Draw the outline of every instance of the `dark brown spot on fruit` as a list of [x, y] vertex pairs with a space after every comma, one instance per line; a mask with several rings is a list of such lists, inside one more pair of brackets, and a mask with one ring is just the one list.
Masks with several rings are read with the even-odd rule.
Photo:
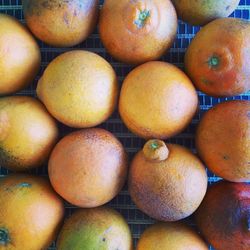
[[213, 83], [211, 81], [207, 79], [202, 77], [201, 80], [204, 84], [209, 85]]
[[0, 246], [7, 246], [11, 241], [9, 234], [9, 231], [5, 228], [0, 228]]
[[15, 157], [9, 152], [0, 147], [0, 166], [5, 167], [6, 167], [11, 164], [12, 165], [21, 166], [20, 162], [19, 164], [19, 159]]
[[225, 160], [229, 160], [231, 158], [227, 155], [224, 155], [223, 158]]

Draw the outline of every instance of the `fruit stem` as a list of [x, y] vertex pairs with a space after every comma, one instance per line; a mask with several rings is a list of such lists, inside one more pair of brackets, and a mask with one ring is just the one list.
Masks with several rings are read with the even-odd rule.
[[0, 228], [0, 245], [4, 245], [6, 246], [10, 241], [9, 233], [7, 229], [3, 228]]
[[219, 66], [220, 62], [220, 61], [219, 57], [214, 55], [215, 56], [210, 57], [210, 59], [208, 61], [209, 66], [213, 68], [215, 68]]
[[160, 140], [150, 140], [144, 145], [143, 149], [143, 153], [145, 158], [150, 161], [159, 162], [163, 161], [167, 159], [169, 155], [169, 151], [165, 143], [166, 142], [164, 142]]
[[140, 10], [139, 16], [137, 20], [134, 22], [137, 26], [139, 28], [143, 28], [148, 18], [149, 16], [150, 18], [150, 11], [148, 10], [144, 10], [142, 11]]

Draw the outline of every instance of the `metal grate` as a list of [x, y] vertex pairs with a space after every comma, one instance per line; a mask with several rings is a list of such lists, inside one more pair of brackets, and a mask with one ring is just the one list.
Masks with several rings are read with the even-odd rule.
[[[120, 85], [124, 78], [133, 67], [115, 61], [105, 50], [99, 38], [97, 30], [83, 43], [73, 48], [55, 48], [48, 46], [41, 42], [39, 42], [42, 54], [42, 66], [39, 75], [29, 87], [16, 95], [24, 95], [35, 96], [36, 85], [38, 80], [45, 68], [51, 60], [63, 52], [79, 48], [95, 52], [107, 59], [113, 66], [118, 76]], [[126, 185], [118, 196], [108, 204], [124, 215], [128, 222], [133, 233], [134, 242], [136, 243], [141, 234], [148, 225], [153, 223], [153, 220], [138, 210], [130, 199]], [[196, 126], [202, 114], [207, 110], [217, 103], [227, 100], [234, 99], [241, 99], [250, 100], [250, 93], [230, 98], [213, 98], [205, 95], [199, 92], [200, 111], [193, 120], [189, 127], [181, 134], [168, 140], [168, 142], [180, 144], [189, 148], [195, 152], [194, 143], [194, 134]], [[183, 69], [183, 60], [185, 51], [191, 40], [200, 28], [191, 26], [179, 21], [178, 34], [174, 44], [170, 50], [161, 60], [170, 62]], [[112, 132], [118, 137], [125, 147], [131, 158], [143, 145], [145, 141], [130, 133], [121, 121], [117, 111], [108, 121], [100, 126]], [[21, 0], [0, 0], [0, 13], [5, 13], [14, 16], [24, 23]], [[241, 0], [240, 4], [232, 16], [241, 18], [250, 19], [250, 0]], [[38, 175], [47, 176], [47, 165], [30, 172]], [[60, 124], [60, 132], [61, 137], [72, 131], [72, 129]], [[65, 202], [67, 217], [77, 208]], [[209, 180], [209, 184], [220, 179], [208, 171]], [[0, 167], [0, 175], [4, 175], [9, 174], [7, 170]], [[187, 218], [187, 222], [191, 225], [195, 227], [191, 218]], [[55, 244], [54, 244], [48, 249], [55, 250]], [[100, 0], [101, 5], [104, 0]]]

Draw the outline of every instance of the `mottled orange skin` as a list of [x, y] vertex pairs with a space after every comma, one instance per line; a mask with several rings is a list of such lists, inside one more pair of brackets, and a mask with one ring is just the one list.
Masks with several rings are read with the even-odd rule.
[[241, 0], [172, 0], [173, 3], [175, 7], [179, 18], [193, 25], [204, 25], [216, 19], [220, 18], [227, 17], [235, 10], [238, 5], [240, 1]]
[[51, 155], [48, 167], [50, 180], [54, 188], [64, 199], [77, 206], [86, 208], [95, 207], [105, 204], [116, 196], [123, 186], [127, 175], [127, 157], [124, 149], [121, 143], [109, 132], [105, 130], [96, 128], [74, 132], [63, 138], [56, 146]]
[[223, 181], [210, 187], [201, 205], [196, 213], [196, 222], [202, 233], [209, 243], [217, 250], [250, 250], [250, 184], [234, 183]]
[[178, 68], [168, 63], [157, 61], [146, 63], [136, 68], [128, 74], [123, 83], [120, 96], [119, 105], [119, 111], [122, 119], [128, 128], [134, 133], [146, 139], [158, 138], [163, 139], [171, 137], [179, 133], [187, 127], [191, 121], [197, 110], [198, 102], [197, 94], [194, 87], [188, 77]]
[[132, 236], [128, 225], [125, 219], [118, 212], [113, 209], [106, 207], [97, 207], [99, 208], [85, 209], [80, 209], [67, 219], [62, 229], [58, 238], [57, 245], [57, 250], [70, 250], [74, 245], [74, 250], [133, 250], [133, 245]]
[[200, 156], [210, 170], [219, 176], [230, 181], [237, 182], [243, 182], [250, 181], [250, 105], [250, 101], [236, 100], [238, 101], [230, 101], [219, 104], [207, 112], [203, 117], [198, 127], [196, 135], [196, 146]]
[[[160, 58], [172, 44], [175, 38], [177, 30], [177, 16], [174, 8], [170, 0], [118, 0], [106, 0], [101, 11], [99, 26], [100, 37], [105, 47], [112, 56], [118, 60], [126, 63], [135, 64], [139, 64]], [[147, 17], [140, 25], [137, 21], [139, 21], [140, 11], [149, 11]]]
[[147, 228], [143, 233], [138, 243], [136, 250], [208, 250], [209, 248], [200, 236], [193, 230], [189, 227], [183, 223], [177, 222], [173, 223], [159, 223], [159, 222]]
[[26, 28], [16, 19], [10, 16], [0, 13], [0, 80], [0, 95], [6, 95], [14, 93], [20, 91], [33, 81], [39, 69], [41, 61], [41, 56], [39, 48], [35, 40]]
[[37, 85], [37, 94], [39, 98], [44, 104], [48, 110], [56, 119], [70, 127], [81, 128], [85, 128], [97, 126], [106, 120], [113, 112], [116, 106], [118, 97], [118, 84], [116, 74], [111, 65], [103, 58], [97, 54], [91, 52], [80, 50], [76, 50], [64, 53], [54, 59], [47, 67]]
[[56, 122], [49, 114], [44, 106], [37, 100], [33, 98], [25, 96], [13, 96], [11, 97], [5, 97], [0, 99], [0, 165], [14, 171], [25, 171], [40, 166], [47, 161], [51, 152], [57, 141], [59, 132]]
[[[44, 250], [48, 248], [56, 236], [64, 216], [64, 209], [63, 202], [56, 194], [47, 180], [41, 177], [26, 175], [11, 175], [4, 177], [0, 177], [0, 250]], [[4, 241], [4, 236], [6, 236], [8, 240]]]
[[69, 47], [80, 43], [86, 39], [93, 31], [97, 23], [99, 2], [98, 0], [88, 0], [84, 1], [80, 0], [23, 0], [23, 9], [26, 22], [33, 34], [41, 40], [48, 44], [59, 47]]
[[[229, 18], [222, 18], [209, 23], [200, 30], [192, 41], [185, 55], [185, 68], [188, 75], [199, 90], [209, 95], [217, 97], [237, 95], [250, 90], [250, 70], [249, 66], [250, 50], [250, 23], [241, 19]], [[212, 58], [216, 58], [214, 64], [216, 65], [212, 65]]]
[[[169, 151], [167, 159], [160, 161], [153, 160], [154, 158], [150, 161], [143, 151], [138, 152], [131, 163], [129, 175], [129, 191], [132, 198], [138, 208], [151, 217], [157, 220], [164, 221], [177, 221], [189, 216], [198, 208], [206, 192], [207, 186], [207, 177], [205, 168], [200, 160], [187, 149], [181, 146], [174, 144], [166, 144]], [[151, 148], [152, 152], [156, 150]]]

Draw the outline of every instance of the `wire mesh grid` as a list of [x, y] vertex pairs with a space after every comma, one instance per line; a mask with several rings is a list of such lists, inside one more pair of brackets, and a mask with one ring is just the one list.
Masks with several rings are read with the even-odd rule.
[[[84, 42], [79, 45], [72, 48], [57, 48], [51, 47], [39, 41], [38, 42], [41, 49], [42, 57], [42, 64], [41, 69], [37, 77], [31, 85], [16, 95], [22, 95], [35, 96], [35, 91], [38, 80], [44, 70], [51, 60], [62, 53], [74, 49], [85, 49], [99, 54], [111, 63], [117, 74], [120, 84], [132, 68], [131, 66], [115, 61], [105, 50], [100, 40], [97, 30]], [[118, 196], [111, 201], [108, 205], [114, 208], [122, 214], [127, 220], [132, 231], [135, 244], [146, 227], [154, 222], [153, 220], [138, 210], [131, 200], [126, 185]], [[168, 142], [183, 145], [195, 152], [194, 141], [194, 135], [197, 124], [204, 112], [216, 104], [226, 100], [237, 99], [241, 99], [250, 100], [250, 93], [246, 93], [239, 96], [228, 98], [213, 98], [199, 92], [200, 109], [199, 113], [195, 116], [190, 125], [184, 132], [177, 136], [168, 140]], [[182, 69], [183, 65], [184, 54], [190, 42], [200, 28], [191, 26], [179, 21], [178, 32], [176, 39], [172, 47], [169, 51], [161, 60], [170, 62]], [[122, 122], [117, 112], [115, 112], [110, 119], [103, 124], [99, 126], [112, 132], [122, 142], [131, 158], [143, 145], [145, 141], [130, 133]], [[5, 13], [14, 16], [24, 23], [21, 0], [0, 0], [0, 13]], [[236, 10], [231, 16], [250, 20], [250, 0], [241, 0], [240, 4]], [[74, 130], [59, 123], [60, 135], [62, 137]], [[36, 174], [43, 176], [47, 176], [47, 167], [46, 165], [37, 169], [30, 172]], [[65, 202], [66, 212], [66, 216], [68, 216], [77, 208]], [[218, 181], [219, 178], [207, 170], [209, 178], [209, 184]], [[0, 175], [7, 175], [9, 171], [0, 166]], [[186, 222], [195, 228], [192, 218], [188, 218]], [[55, 250], [55, 243], [48, 249]], [[100, 0], [100, 7], [104, 1]]]

